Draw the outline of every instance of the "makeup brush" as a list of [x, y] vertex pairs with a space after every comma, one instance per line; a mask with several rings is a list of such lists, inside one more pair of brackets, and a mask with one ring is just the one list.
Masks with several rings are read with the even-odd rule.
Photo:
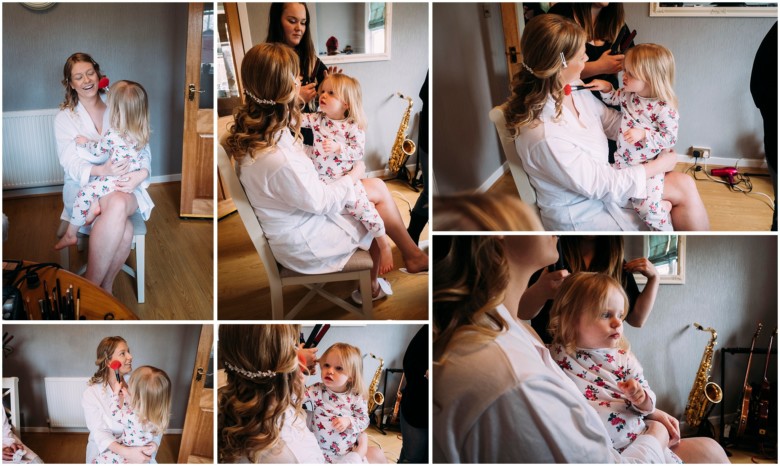
[[98, 86], [99, 89], [103, 89], [109, 87], [109, 79], [105, 76], [100, 79]]
[[567, 83], [564, 87], [564, 92], [566, 96], [570, 95], [572, 91], [583, 90], [588, 90], [589, 88], [584, 85], [578, 85], [572, 86], [568, 84]]
[[115, 371], [116, 378], [118, 383], [121, 385], [121, 379], [118, 370], [121, 365], [121, 362], [117, 360], [113, 360], [109, 365], [109, 367]]

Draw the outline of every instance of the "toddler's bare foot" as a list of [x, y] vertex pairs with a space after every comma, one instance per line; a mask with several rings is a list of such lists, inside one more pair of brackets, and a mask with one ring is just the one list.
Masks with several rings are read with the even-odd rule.
[[96, 218], [101, 213], [101, 209], [99, 203], [100, 202], [93, 202], [85, 217], [85, 224], [88, 225], [92, 224]]
[[392, 250], [390, 242], [387, 235], [375, 238], [379, 247], [380, 255], [380, 261], [378, 273], [381, 275], [391, 272], [393, 269], [393, 263]]
[[55, 250], [60, 250], [66, 247], [72, 246], [77, 244], [77, 236], [76, 232], [67, 231], [54, 246]]

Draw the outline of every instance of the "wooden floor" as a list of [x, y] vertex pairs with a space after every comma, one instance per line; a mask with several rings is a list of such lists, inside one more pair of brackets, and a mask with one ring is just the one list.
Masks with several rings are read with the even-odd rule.
[[[145, 304], [138, 304], [135, 289], [135, 280], [121, 271], [114, 284], [114, 295], [142, 319], [197, 320], [213, 320], [213, 222], [209, 219], [183, 219], [178, 216], [179, 208], [180, 182], [153, 184], [149, 189], [149, 193], [155, 203], [155, 207], [147, 224], [145, 280]], [[59, 218], [62, 210], [62, 199], [60, 194], [53, 194], [3, 200], [3, 211], [9, 218], [10, 225], [8, 239], [3, 245], [3, 259], [23, 259], [38, 262], [59, 262], [59, 252], [54, 250], [55, 234], [60, 222]], [[79, 258], [75, 257], [76, 249], [71, 247], [71, 271], [76, 271], [86, 259], [86, 254]], [[135, 261], [133, 252], [130, 260]]]
[[379, 446], [383, 451], [388, 463], [397, 463], [400, 455], [402, 444], [402, 440], [400, 430], [385, 429], [386, 434], [383, 434], [375, 425], [370, 425], [366, 430], [366, 432], [369, 437], [369, 446]]
[[[253, 246], [238, 214], [234, 213], [218, 221], [218, 319], [223, 320], [251, 319], [256, 320], [271, 319], [270, 290], [263, 265]], [[391, 284], [394, 293], [391, 297], [374, 302], [374, 318], [378, 320], [384, 319], [407, 320], [428, 320], [428, 275], [407, 275], [397, 269], [404, 266], [399, 250], [394, 245], [393, 250], [395, 270], [384, 276]], [[356, 315], [337, 307], [323, 298], [314, 298], [306, 309], [300, 312], [295, 318], [305, 320], [326, 319], [330, 320], [359, 319]], [[302, 286], [291, 286], [284, 289], [285, 310], [289, 311], [309, 290]], [[338, 296], [351, 302], [349, 296], [357, 287], [355, 283], [344, 282], [327, 284], [326, 288]], [[391, 191], [399, 191], [413, 205], [419, 195], [401, 181], [390, 181], [387, 186]], [[408, 225], [410, 208], [406, 203], [394, 196], [404, 221]], [[421, 235], [421, 240], [428, 238], [428, 226]]]
[[[732, 192], [727, 185], [710, 181], [704, 176], [703, 172], [698, 172], [696, 184], [705, 205], [709, 218], [712, 231], [769, 231], [772, 221], [772, 208], [769, 200], [765, 196]], [[507, 172], [488, 191], [493, 192], [518, 195], [511, 173]], [[754, 176], [751, 180], [753, 184], [753, 193], [764, 193], [774, 200], [771, 178]], [[692, 164], [678, 163], [674, 171], [685, 172]], [[751, 168], [746, 170], [740, 168], [740, 172], [747, 171], [753, 173], [765, 172], [765, 170]], [[708, 166], [707, 171], [714, 167]]]
[[[86, 449], [88, 438], [88, 433], [33, 433], [25, 432], [22, 437], [22, 442], [33, 451], [46, 463], [62, 464], [85, 463], [86, 457]], [[181, 434], [164, 434], [156, 459], [159, 464], [169, 464], [177, 462], [181, 440]]]

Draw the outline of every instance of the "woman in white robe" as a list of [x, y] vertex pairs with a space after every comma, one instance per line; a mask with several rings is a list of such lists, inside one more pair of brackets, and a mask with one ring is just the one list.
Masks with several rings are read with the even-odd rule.
[[102, 97], [103, 91], [97, 87], [101, 78], [100, 67], [87, 53], [76, 53], [67, 58], [63, 71], [66, 98], [55, 118], [55, 135], [59, 160], [65, 172], [63, 192], [64, 209], [60, 219], [70, 221], [70, 212], [79, 189], [88, 183], [90, 176], [113, 175], [126, 177], [125, 181], [115, 182], [118, 190], [100, 198], [101, 213], [91, 227], [86, 278], [110, 293], [115, 279], [130, 254], [133, 230], [129, 217], [139, 210], [148, 219], [153, 203], [147, 192], [151, 170], [148, 146], [142, 152], [142, 169], [128, 173], [127, 162], [93, 165], [88, 160], [88, 151], [75, 145], [75, 136], [82, 135], [94, 140], [99, 140], [104, 131], [109, 128], [107, 107]]
[[646, 198], [646, 179], [653, 175], [667, 172], [664, 200], [671, 202], [673, 224], [677, 230], [709, 230], [707, 214], [693, 180], [685, 174], [672, 172], [676, 163], [676, 155], [667, 151], [646, 164], [619, 171], [609, 165], [607, 137], [615, 139], [620, 126], [620, 113], [603, 105], [586, 89], [574, 90], [567, 96], [563, 86], [582, 84], [579, 79], [587, 58], [585, 51], [585, 32], [575, 23], [556, 15], [543, 15], [530, 21], [523, 33], [521, 48], [524, 52], [521, 70], [513, 81], [513, 93], [505, 107], [506, 120], [515, 133], [518, 153], [536, 191], [543, 224], [547, 230], [610, 231], [647, 229], [631, 206], [629, 198]]

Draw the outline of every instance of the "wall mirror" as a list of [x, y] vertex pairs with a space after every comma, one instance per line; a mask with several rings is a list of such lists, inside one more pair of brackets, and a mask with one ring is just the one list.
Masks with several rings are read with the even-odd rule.
[[678, 2], [676, 3], [650, 3], [650, 16], [695, 17], [777, 17], [778, 11], [776, 2], [714, 3], [716, 2]]
[[[644, 236], [625, 236], [625, 260], [641, 257], [646, 257], [653, 263], [659, 274], [661, 284], [685, 284], [685, 267], [686, 237], [677, 235], [646, 235]], [[645, 284], [648, 280], [640, 274], [634, 274], [637, 284]]]
[[392, 3], [308, 3], [312, 24], [312, 35], [315, 47], [321, 60], [327, 65], [341, 63], [390, 60]]

